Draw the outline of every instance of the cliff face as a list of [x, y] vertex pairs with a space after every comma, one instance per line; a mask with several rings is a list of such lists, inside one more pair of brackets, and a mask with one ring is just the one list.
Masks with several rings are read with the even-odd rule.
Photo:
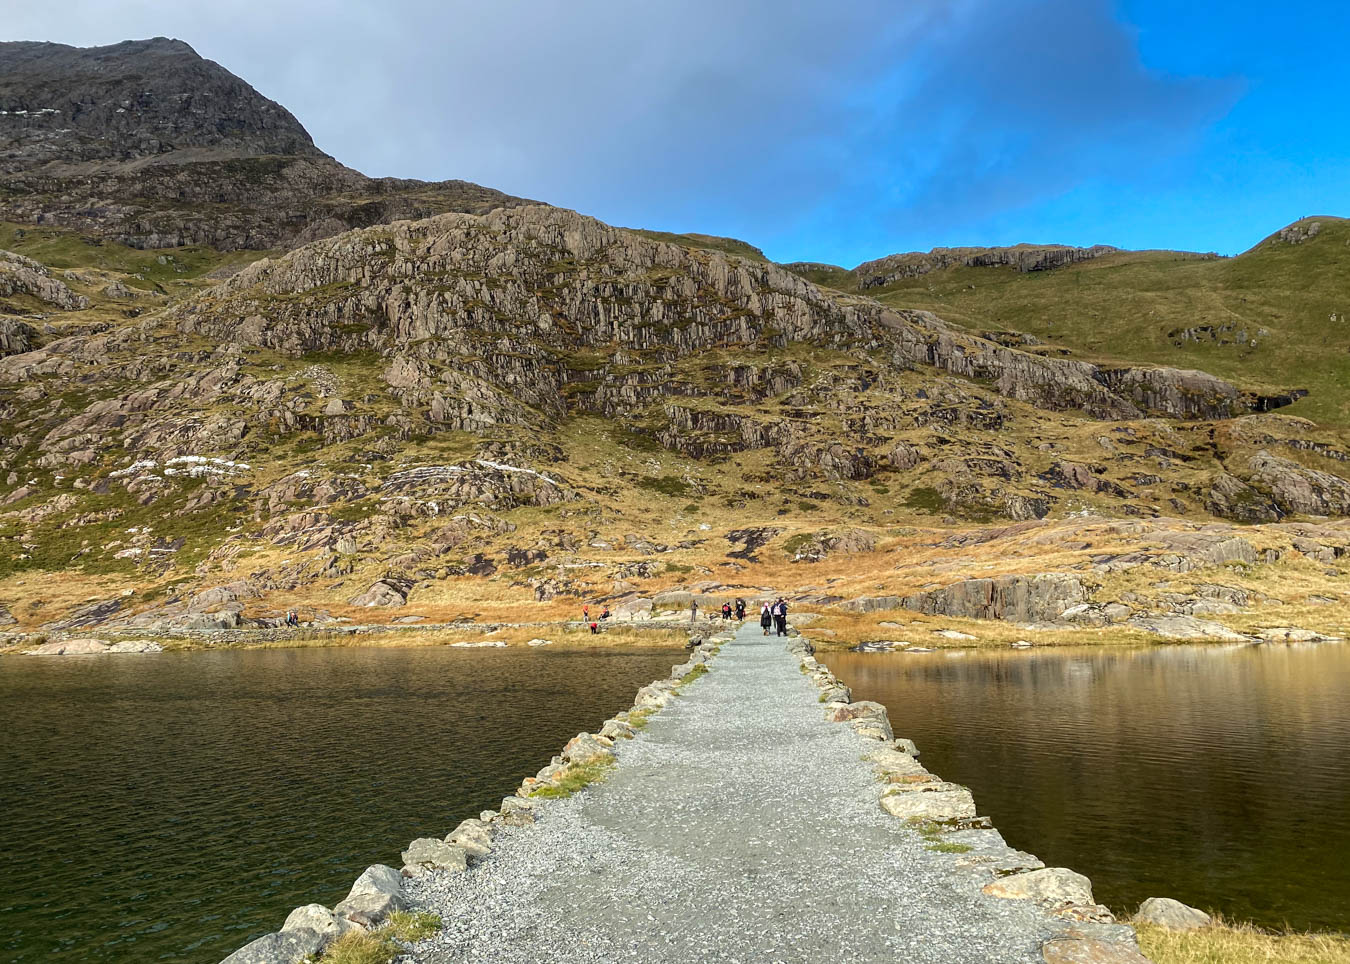
[[182, 41], [159, 38], [88, 49], [45, 43], [0, 43], [0, 220], [57, 225], [139, 247], [160, 248], [202, 243], [223, 250], [285, 248], [357, 227], [449, 211], [480, 213], [521, 200], [462, 180], [438, 183], [368, 178], [323, 154], [294, 115], [219, 65], [204, 59]]

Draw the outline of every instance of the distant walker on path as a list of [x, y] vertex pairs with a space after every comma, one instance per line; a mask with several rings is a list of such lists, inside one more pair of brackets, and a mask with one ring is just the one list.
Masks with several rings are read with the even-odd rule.
[[760, 617], [760, 623], [763, 636], [768, 636], [773, 625], [774, 619], [771, 610], [771, 604], [766, 601], [762, 606]]
[[779, 597], [773, 608], [773, 616], [776, 629], [776, 636], [788, 636], [787, 625], [788, 605], [782, 597]]

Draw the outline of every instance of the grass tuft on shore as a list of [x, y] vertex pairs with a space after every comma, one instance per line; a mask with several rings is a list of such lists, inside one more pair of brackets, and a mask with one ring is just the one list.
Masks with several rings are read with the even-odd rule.
[[439, 931], [442, 925], [441, 916], [428, 912], [397, 911], [392, 913], [386, 923], [374, 932], [351, 931], [334, 941], [324, 952], [320, 959], [321, 964], [389, 964], [406, 950], [400, 943], [409, 944], [426, 939]]
[[569, 797], [590, 784], [605, 780], [615, 765], [611, 759], [592, 763], [570, 765], [564, 769], [556, 785], [539, 787], [529, 794], [533, 797], [551, 799], [560, 799]]
[[1140, 948], [1156, 964], [1347, 964], [1350, 960], [1350, 937], [1325, 934], [1271, 933], [1251, 925], [1217, 921], [1213, 925], [1190, 932], [1173, 931], [1151, 924], [1136, 924]]
[[700, 663], [682, 677], [679, 684], [682, 687], [689, 684], [707, 674], [709, 671], [706, 664]]

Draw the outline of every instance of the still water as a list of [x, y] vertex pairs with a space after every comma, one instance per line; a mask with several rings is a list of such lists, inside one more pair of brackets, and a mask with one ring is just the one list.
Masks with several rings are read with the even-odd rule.
[[460, 820], [491, 807], [546, 762], [576, 731], [591, 730], [630, 702], [635, 691], [683, 659], [678, 650], [554, 652], [335, 648], [0, 660], [0, 960], [8, 962], [214, 962], [253, 937], [279, 927], [291, 907], [314, 901], [332, 905], [371, 862], [398, 863], [398, 851], [415, 836], [444, 835]]
[[1098, 901], [1130, 912], [1147, 896], [1164, 896], [1266, 925], [1350, 932], [1350, 645], [1296, 647], [1167, 647], [1140, 651], [1064, 650], [911, 654], [828, 654], [824, 660], [854, 691], [854, 697], [885, 703], [897, 734], [916, 740], [928, 769], [973, 789], [980, 814], [988, 814], [1010, 844], [1091, 876]]

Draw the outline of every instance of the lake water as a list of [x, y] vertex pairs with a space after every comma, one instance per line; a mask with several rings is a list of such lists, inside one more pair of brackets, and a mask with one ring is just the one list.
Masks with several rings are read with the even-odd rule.
[[0, 660], [0, 959], [9, 962], [215, 962], [251, 938], [279, 927], [290, 908], [306, 902], [336, 903], [365, 866], [377, 862], [399, 865], [399, 850], [417, 836], [444, 835], [462, 819], [491, 807], [550, 759], [567, 739], [629, 706], [636, 690], [683, 660], [679, 650], [593, 651], [335, 648]]
[[914, 738], [930, 771], [972, 788], [980, 813], [989, 815], [1010, 844], [1092, 877], [1096, 898], [1116, 910], [1132, 911], [1144, 897], [1164, 896], [1266, 925], [1350, 932], [1350, 646], [1330, 644], [1318, 646], [1168, 647], [1138, 651], [1064, 650], [906, 654], [829, 653], [822, 657], [858, 698], [885, 703], [897, 734]]

